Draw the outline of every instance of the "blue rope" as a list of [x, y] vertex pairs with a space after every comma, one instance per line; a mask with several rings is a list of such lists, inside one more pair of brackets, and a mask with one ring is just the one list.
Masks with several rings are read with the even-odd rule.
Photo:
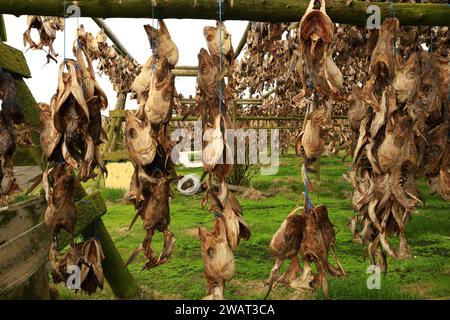
[[63, 16], [64, 18], [64, 46], [63, 59], [63, 63], [65, 63], [66, 57], [66, 31], [67, 27], [66, 22], [66, 9], [67, 11], [66, 4], [66, 0], [64, 0], [64, 12]]
[[[392, 17], [395, 18], [396, 16], [395, 0], [392, 0]], [[393, 48], [394, 57], [397, 51], [397, 47], [396, 46], [397, 42], [395, 39], [394, 43]], [[394, 59], [394, 64], [396, 60], [397, 59]]]
[[[431, 55], [433, 52], [433, 30], [431, 26], [430, 29], [430, 45], [429, 50], [428, 50]], [[431, 62], [431, 59], [430, 60]]]
[[[152, 63], [152, 69], [155, 70], [156, 70], [156, 57], [158, 57], [158, 39], [152, 36], [151, 42], [152, 42], [153, 53], [154, 57]], [[155, 27], [155, 10], [153, 0], [152, 2], [152, 25], [154, 29]]]
[[395, 5], [395, 0], [393, 0], [392, 3], [392, 15], [395, 19], [396, 16]]
[[[219, 0], [219, 56], [220, 72], [222, 72], [222, 0]], [[222, 111], [222, 79], [219, 79], [219, 112], [221, 115]]]

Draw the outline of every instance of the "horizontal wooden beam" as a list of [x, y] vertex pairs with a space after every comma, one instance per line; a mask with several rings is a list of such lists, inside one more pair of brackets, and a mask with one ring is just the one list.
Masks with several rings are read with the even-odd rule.
[[[18, 15], [30, 15], [61, 16], [65, 15], [65, 8], [76, 4], [81, 10], [81, 16], [86, 17], [111, 18], [148, 18], [153, 17], [161, 18], [218, 19], [218, 0], [212, 0], [20, 0], [0, 0], [0, 13]], [[222, 15], [223, 20], [242, 20], [276, 22], [294, 22], [299, 20], [309, 4], [309, 0], [224, 0], [223, 4]], [[395, 8], [395, 13], [402, 25], [449, 25], [449, 20], [450, 7], [445, 4], [428, 4], [396, 3]], [[386, 2], [371, 2], [340, 0], [335, 0], [327, 5], [327, 11], [333, 22], [364, 26], [369, 15], [366, 10], [369, 5], [376, 5], [380, 8], [382, 20], [393, 15], [392, 3]]]
[[[303, 120], [305, 116], [301, 115], [295, 116], [238, 116], [236, 117], [238, 121], [288, 121]], [[109, 117], [114, 118], [125, 118], [126, 112], [125, 110], [113, 110], [109, 112]], [[349, 118], [346, 116], [332, 116], [332, 120], [346, 120]], [[179, 116], [177, 117], [172, 117], [171, 122], [181, 121], [184, 118]], [[194, 121], [198, 119], [197, 117], [189, 117], [183, 120], [186, 121]], [[248, 104], [247, 102], [242, 104]]]
[[184, 68], [180, 67], [176, 67], [176, 68], [172, 70], [172, 72], [175, 76], [180, 77], [197, 77], [198, 73], [198, 68], [192, 69]]

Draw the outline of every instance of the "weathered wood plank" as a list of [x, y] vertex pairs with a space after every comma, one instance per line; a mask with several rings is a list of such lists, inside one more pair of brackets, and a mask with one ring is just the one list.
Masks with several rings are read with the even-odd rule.
[[16, 179], [19, 186], [22, 190], [25, 190], [30, 186], [29, 181], [32, 178], [34, 178], [42, 173], [41, 167], [39, 166], [15, 166], [14, 169], [14, 174]]
[[[115, 17], [138, 18], [152, 18], [152, 3], [154, 7], [154, 17], [159, 18], [182, 18], [205, 19], [218, 19], [218, 0], [210, 0], [108, 0], [1, 0], [0, 13], [19, 15], [34, 15], [61, 16], [65, 14], [65, 6], [76, 5], [80, 7], [82, 16], [89, 17], [110, 18]], [[232, 1], [223, 1], [222, 20], [241, 20], [279, 22], [286, 22], [299, 21], [309, 4], [309, 0], [234, 0]], [[449, 17], [450, 7], [445, 4], [423, 4], [397, 3], [395, 11], [402, 25], [449, 25]], [[355, 25], [365, 25], [368, 15], [366, 8], [370, 5], [380, 6], [382, 19], [392, 16], [392, 5], [388, 2], [367, 2], [359, 1], [335, 0], [327, 5], [327, 11], [332, 20], [337, 23], [343, 23]]]
[[4, 244], [19, 235], [25, 232], [42, 221], [44, 212], [46, 205], [45, 199], [41, 197], [14, 204], [0, 209], [0, 245]]
[[49, 291], [48, 270], [46, 264], [43, 264], [34, 274], [21, 285], [15, 288], [7, 294], [3, 296], [0, 296], [0, 301], [1, 299], [10, 300], [47, 300], [50, 298]]
[[44, 221], [40, 223], [6, 243], [0, 246], [0, 255], [2, 258], [0, 261], [0, 295], [4, 294], [20, 285], [32, 276], [41, 266], [47, 262], [51, 240], [50, 231]]
[[[17, 235], [0, 246], [0, 295], [4, 294], [21, 284], [28, 279], [44, 264], [48, 261], [48, 257], [51, 240], [51, 233], [44, 221], [41, 222], [22, 233]], [[76, 208], [78, 217], [75, 229], [75, 236], [86, 230], [93, 222], [99, 219], [106, 211], [106, 206], [99, 192], [96, 192], [76, 202]], [[69, 243], [72, 238], [67, 232], [62, 231], [58, 239], [60, 249], [63, 249]], [[32, 208], [35, 204], [33, 199], [31, 202], [23, 203], [8, 207], [7, 210], [0, 211], [3, 214], [8, 211], [22, 209], [28, 205]]]

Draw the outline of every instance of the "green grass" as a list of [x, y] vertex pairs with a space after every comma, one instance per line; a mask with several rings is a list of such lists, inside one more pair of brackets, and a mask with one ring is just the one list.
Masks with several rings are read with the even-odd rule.
[[[329, 278], [331, 299], [450, 299], [450, 205], [436, 196], [429, 196], [425, 181], [419, 181], [419, 186], [425, 197], [426, 207], [417, 209], [407, 227], [407, 235], [414, 257], [408, 260], [388, 260], [389, 272], [381, 277], [381, 290], [368, 290], [366, 283], [369, 274], [365, 273], [370, 263], [362, 246], [351, 241], [351, 234], [345, 223], [354, 214], [347, 194], [352, 190], [341, 177], [348, 169], [348, 162], [344, 163], [339, 158], [323, 158], [321, 162], [320, 174], [321, 182], [319, 190], [311, 195], [315, 204], [324, 204], [328, 206], [331, 219], [337, 232], [337, 253], [348, 274], [345, 278]], [[240, 199], [246, 221], [250, 224], [253, 233], [251, 240], [241, 242], [235, 253], [237, 271], [235, 277], [226, 287], [225, 296], [229, 299], [261, 299], [266, 291], [264, 284], [275, 261], [269, 254], [268, 245], [272, 236], [285, 218], [294, 207], [302, 204], [303, 185], [300, 180], [299, 158], [288, 157], [283, 159], [277, 176], [256, 176], [252, 182], [256, 189], [273, 193], [271, 197], [261, 200]], [[154, 269], [140, 272], [144, 261], [141, 256], [129, 269], [139, 284], [153, 290], [157, 299], [202, 299], [205, 294], [205, 283], [200, 255], [199, 241], [196, 235], [198, 226], [212, 227], [212, 215], [200, 208], [201, 196], [187, 197], [177, 194], [171, 205], [171, 230], [175, 233], [177, 241], [171, 260], [166, 264]], [[124, 190], [104, 190], [102, 193], [109, 204], [107, 213], [103, 219], [117, 247], [125, 260], [142, 240], [145, 232], [138, 221], [131, 231], [125, 231], [135, 213], [132, 206], [116, 202], [123, 198]], [[321, 289], [314, 294], [302, 292], [298, 293], [280, 286], [272, 292], [271, 299], [322, 299]], [[76, 294], [58, 285], [62, 299], [111, 299], [113, 294], [109, 288], [90, 297], [82, 294]], [[153, 241], [154, 247], [159, 253], [162, 245], [162, 234], [156, 234]], [[182, 174], [193, 171], [179, 169], [177, 173]]]
[[106, 202], [116, 202], [123, 201], [127, 190], [115, 188], [105, 188], [101, 190], [101, 194], [103, 198]]

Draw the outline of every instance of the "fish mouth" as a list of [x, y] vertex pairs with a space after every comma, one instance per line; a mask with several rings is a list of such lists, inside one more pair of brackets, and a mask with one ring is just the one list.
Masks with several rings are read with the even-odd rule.
[[154, 153], [154, 149], [150, 147], [148, 148], [136, 150], [137, 153], [142, 155], [146, 156], [150, 155]]
[[80, 131], [79, 133], [77, 129], [76, 131], [67, 131], [66, 134], [66, 142], [68, 143], [72, 143], [78, 140], [81, 136]]

